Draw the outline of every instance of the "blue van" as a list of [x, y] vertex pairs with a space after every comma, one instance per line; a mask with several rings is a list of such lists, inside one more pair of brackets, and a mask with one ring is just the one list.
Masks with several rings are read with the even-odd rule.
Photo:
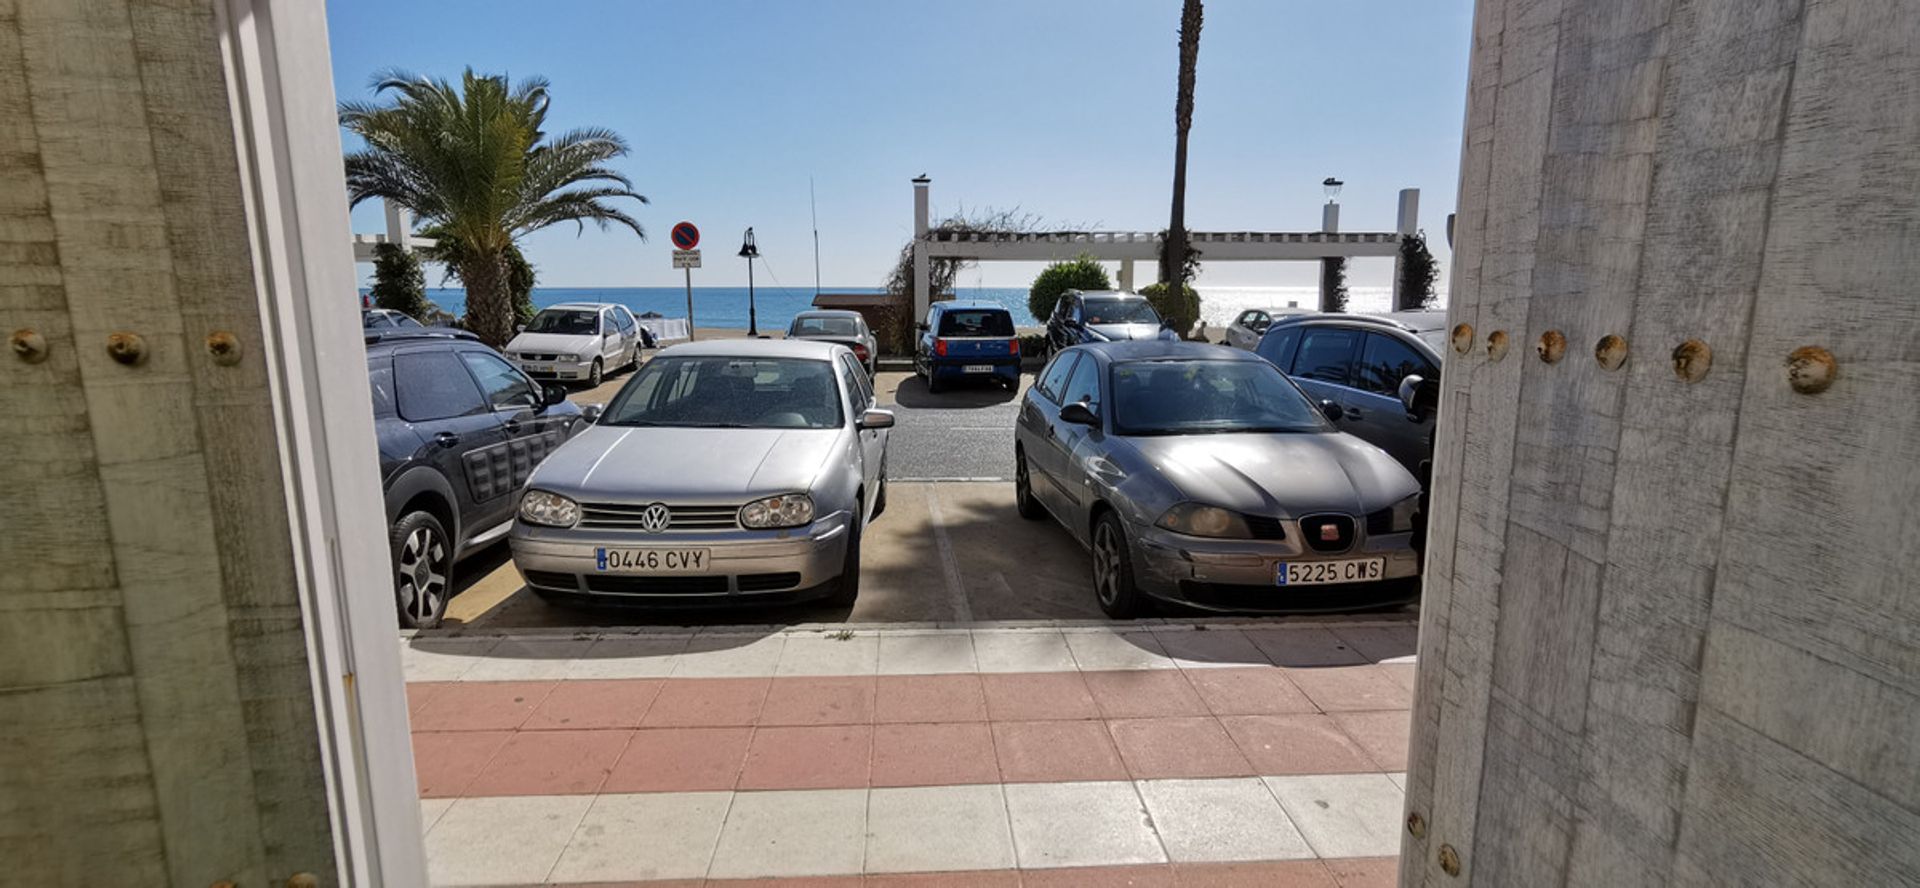
[[948, 382], [967, 379], [994, 380], [1012, 390], [1018, 387], [1020, 362], [1019, 343], [1011, 314], [1006, 308], [992, 303], [950, 301], [932, 304], [926, 321], [918, 325], [919, 334], [914, 357], [915, 372], [924, 377], [929, 392], [937, 392]]

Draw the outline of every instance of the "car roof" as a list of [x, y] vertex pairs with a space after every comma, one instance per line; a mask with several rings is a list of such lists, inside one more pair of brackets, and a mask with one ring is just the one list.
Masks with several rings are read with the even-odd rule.
[[479, 343], [478, 336], [469, 331], [443, 327], [422, 327], [418, 328], [388, 328], [365, 331], [364, 342], [370, 352], [378, 347], [439, 342], [443, 343], [464, 342]]
[[934, 303], [933, 307], [943, 310], [959, 309], [964, 310], [987, 310], [1007, 312], [1006, 306], [991, 302], [970, 300], [964, 301], [949, 300]]
[[1419, 329], [1399, 319], [1390, 316], [1333, 312], [1324, 313], [1316, 312], [1308, 314], [1291, 315], [1276, 319], [1269, 331], [1285, 326], [1333, 324], [1353, 324], [1397, 329], [1409, 333], [1418, 333]]
[[1447, 312], [1443, 309], [1420, 309], [1384, 313], [1373, 316], [1396, 321], [1417, 332], [1427, 332], [1446, 328]]
[[1133, 340], [1085, 344], [1071, 347], [1065, 351], [1084, 351], [1100, 356], [1109, 362], [1118, 363], [1133, 361], [1179, 359], [1198, 360], [1256, 361], [1265, 360], [1253, 352], [1202, 342], [1155, 340]]
[[761, 339], [743, 338], [704, 341], [678, 344], [662, 350], [655, 359], [663, 357], [777, 357], [827, 360], [838, 350], [846, 350], [846, 346], [836, 343], [818, 340], [798, 339]]
[[585, 302], [580, 300], [579, 302], [563, 302], [548, 306], [542, 309], [543, 311], [549, 309], [587, 310], [602, 309], [616, 307], [616, 303]]
[[1115, 290], [1097, 290], [1093, 291], [1069, 291], [1083, 298], [1096, 298], [1146, 301], [1146, 297], [1137, 293]]
[[1263, 307], [1251, 306], [1243, 309], [1242, 314], [1248, 311], [1260, 311], [1276, 317], [1286, 317], [1319, 313], [1316, 309], [1295, 306], [1275, 307]]
[[863, 316], [857, 311], [842, 309], [809, 309], [796, 313], [795, 319], [807, 317], [838, 317], [858, 319]]

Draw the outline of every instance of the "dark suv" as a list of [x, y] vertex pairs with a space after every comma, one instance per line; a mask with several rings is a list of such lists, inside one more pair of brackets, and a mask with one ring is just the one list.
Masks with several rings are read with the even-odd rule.
[[557, 384], [543, 388], [470, 334], [455, 330], [367, 330], [367, 356], [393, 561], [398, 612], [405, 628], [432, 628], [442, 620], [451, 591], [452, 565], [465, 555], [507, 536], [520, 491], [536, 465], [573, 434], [583, 415]]
[[1338, 427], [1383, 449], [1409, 469], [1425, 485], [1429, 476], [1442, 349], [1446, 336], [1444, 311], [1419, 311], [1380, 316], [1341, 314], [1312, 314], [1275, 319], [1254, 350], [1289, 375], [1315, 400], [1335, 402], [1343, 411]]
[[1170, 329], [1144, 296], [1121, 291], [1089, 291], [1067, 290], [1056, 303], [1055, 310], [1047, 321], [1048, 348], [1053, 353], [1077, 344], [1129, 340], [1156, 340], [1177, 341], [1180, 337]]

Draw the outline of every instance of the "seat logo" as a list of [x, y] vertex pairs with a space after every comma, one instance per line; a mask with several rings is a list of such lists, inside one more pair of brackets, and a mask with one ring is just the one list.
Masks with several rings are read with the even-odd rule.
[[667, 529], [671, 521], [671, 512], [665, 504], [655, 503], [650, 505], [640, 513], [639, 518], [640, 529], [649, 533], [658, 533]]
[[1327, 542], [1338, 542], [1340, 538], [1340, 532], [1338, 526], [1330, 522], [1323, 524], [1320, 528], [1320, 540]]

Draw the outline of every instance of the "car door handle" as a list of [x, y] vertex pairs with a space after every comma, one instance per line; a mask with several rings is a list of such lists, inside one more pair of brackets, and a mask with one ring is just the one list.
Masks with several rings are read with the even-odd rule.
[[1346, 407], [1346, 416], [1348, 419], [1359, 420], [1362, 416], [1362, 412], [1358, 408], [1350, 407]]
[[437, 444], [443, 447], [452, 447], [458, 444], [460, 440], [459, 436], [451, 432], [445, 431], [435, 434], [434, 439]]
[[517, 419], [508, 419], [503, 424], [504, 430], [511, 434], [518, 434], [522, 428], [522, 422]]

